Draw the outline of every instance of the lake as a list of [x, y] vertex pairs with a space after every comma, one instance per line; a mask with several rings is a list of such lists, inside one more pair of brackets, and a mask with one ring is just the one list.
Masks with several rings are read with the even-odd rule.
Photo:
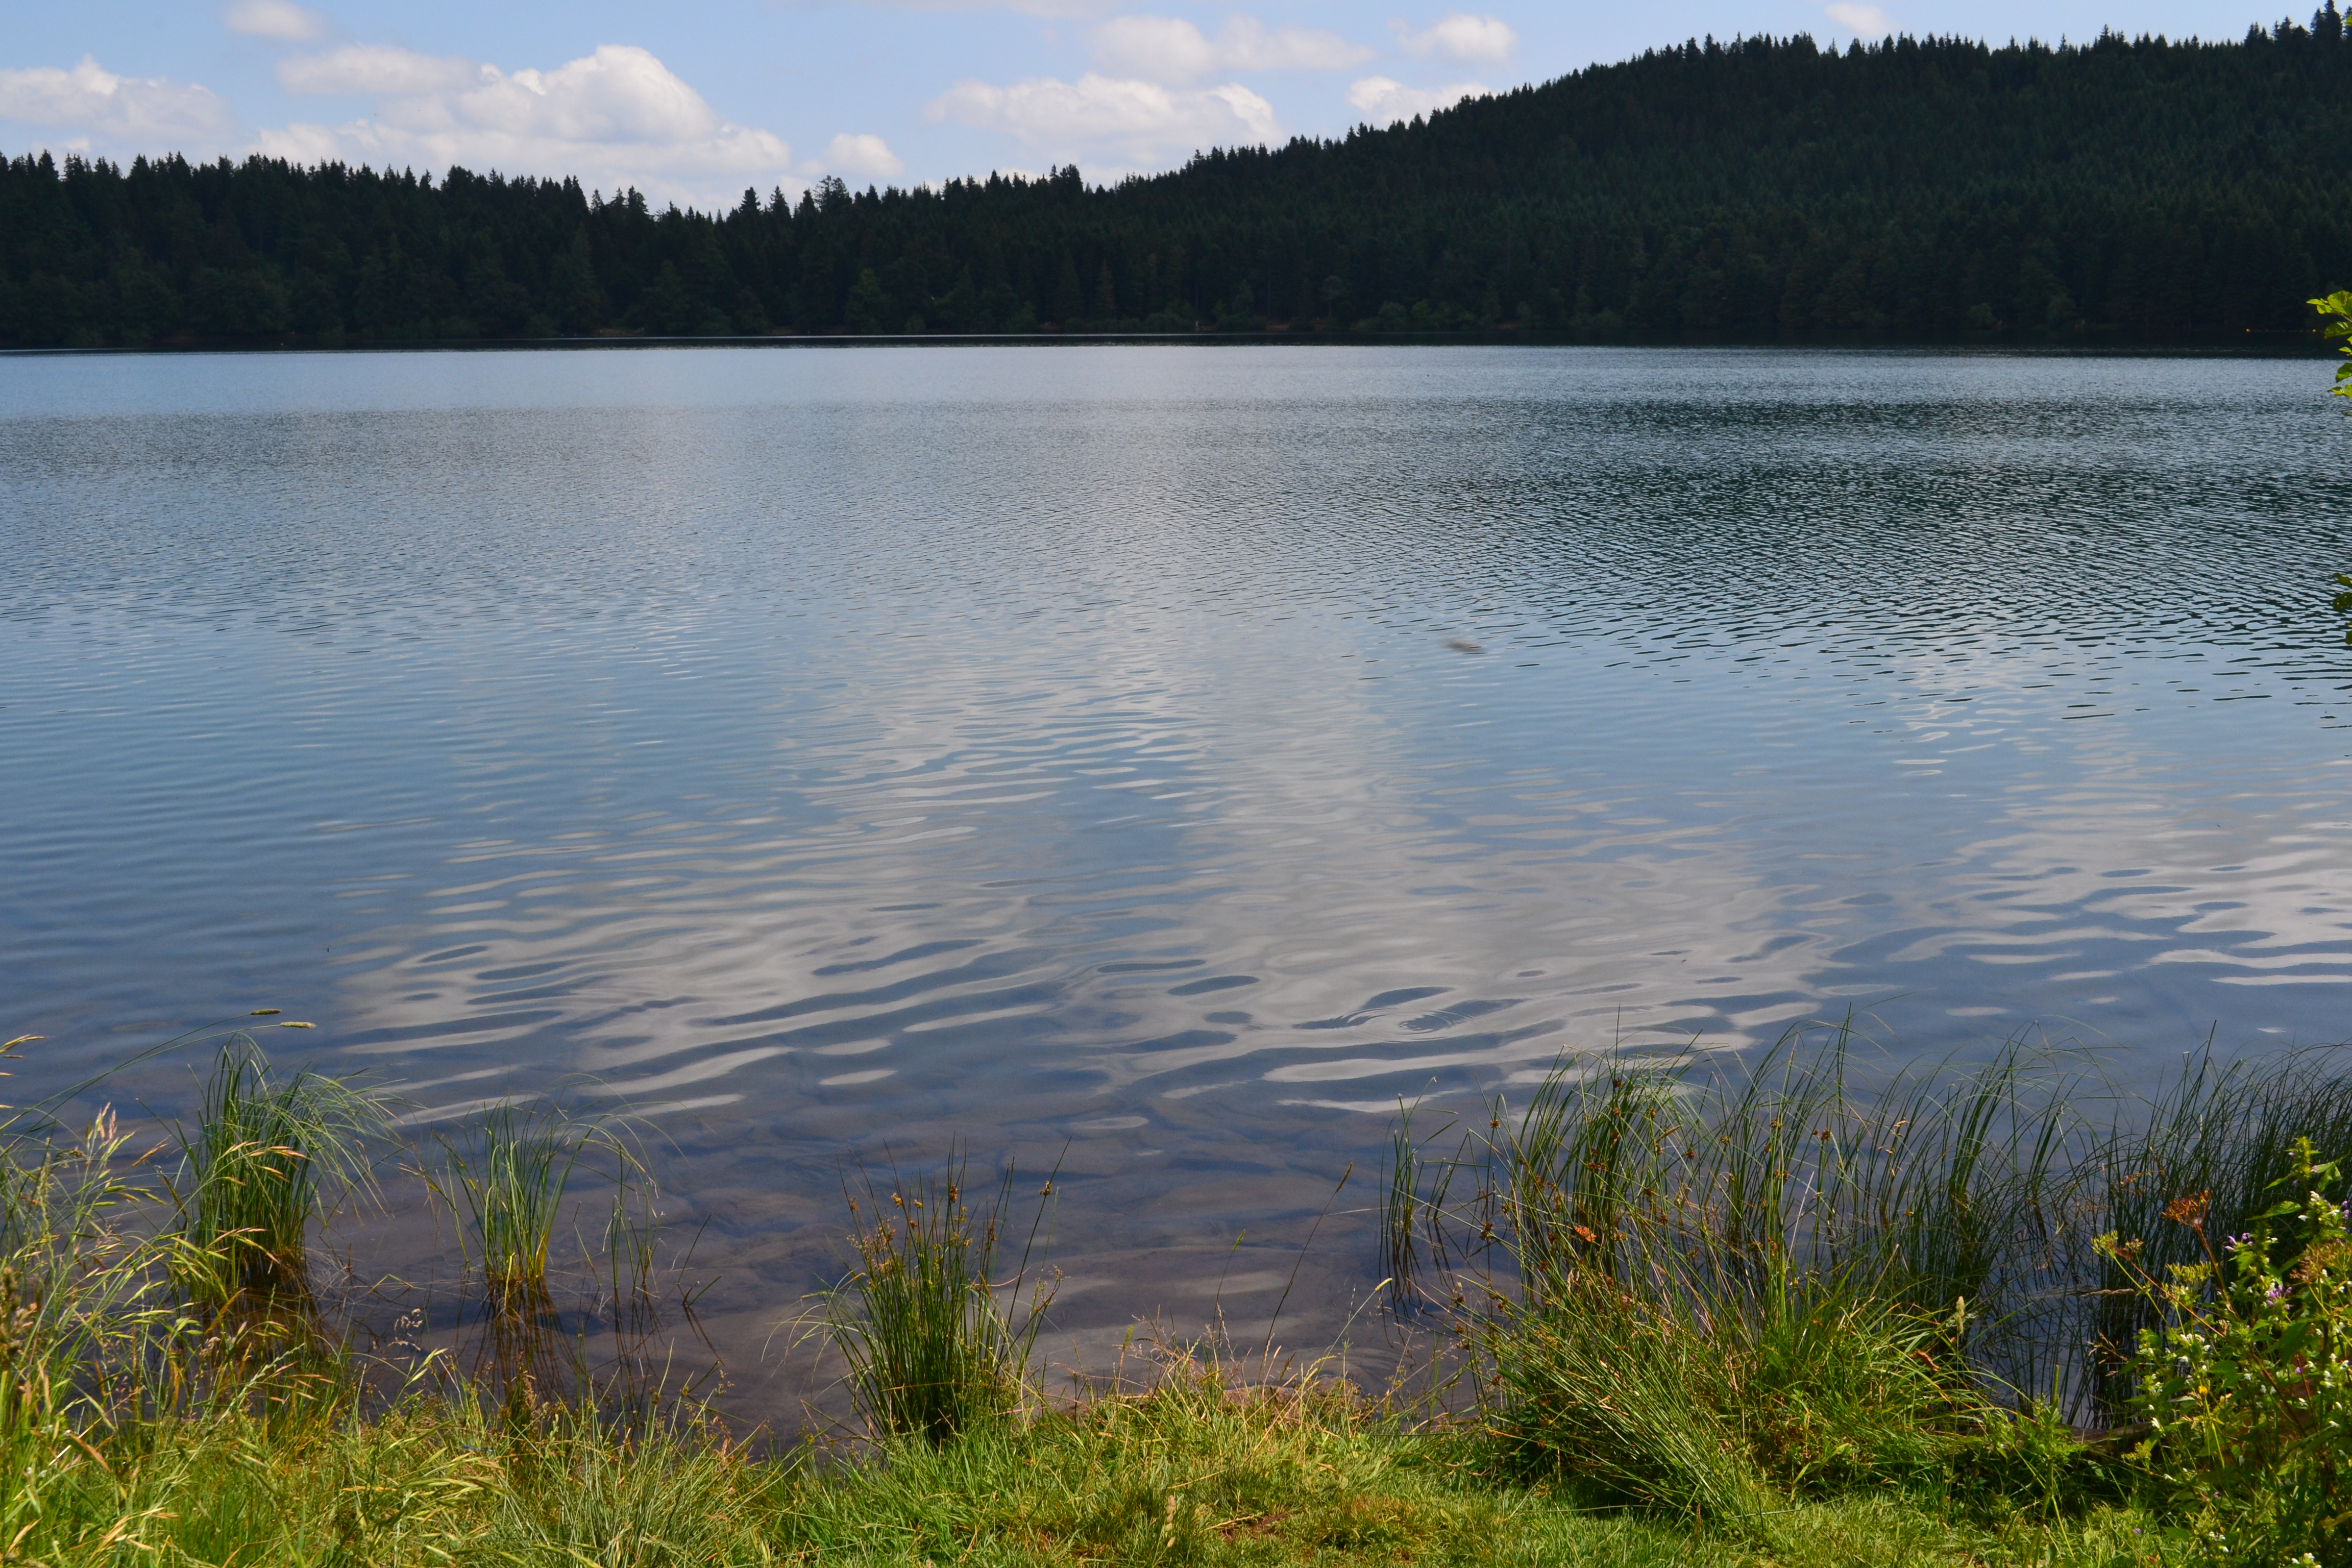
[[[1982, 1055], [2021, 1030], [2088, 1047], [2137, 1083], [2209, 1037], [2231, 1055], [2352, 1037], [2352, 656], [2326, 599], [2352, 557], [2352, 437], [2315, 360], [1481, 348], [1099, 346], [18, 357], [0, 360], [1, 1034], [37, 1033], [9, 1098], [24, 1100], [197, 1023], [268, 1005], [319, 1026], [265, 1045], [395, 1089], [427, 1124], [504, 1094], [561, 1089], [645, 1115], [674, 1227], [720, 1276], [704, 1312], [748, 1402], [780, 1398], [773, 1325], [840, 1263], [843, 1172], [856, 1161], [1060, 1167], [1058, 1356], [1098, 1362], [1139, 1313], [1256, 1332], [1283, 1303], [1282, 1340], [1319, 1350], [1378, 1279], [1370, 1181], [1400, 1100], [1479, 1116], [1572, 1050], [1755, 1051], [1800, 1021], [1852, 1015], [1893, 1056]], [[154, 1063], [105, 1091], [170, 1110], [191, 1101], [184, 1065]]]

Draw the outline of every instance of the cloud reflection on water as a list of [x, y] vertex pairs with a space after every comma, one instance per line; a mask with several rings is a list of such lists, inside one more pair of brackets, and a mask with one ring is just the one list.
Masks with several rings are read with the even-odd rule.
[[[805, 1287], [835, 1223], [839, 1159], [969, 1147], [1069, 1166], [1071, 1266], [1131, 1288], [1086, 1293], [1104, 1321], [1195, 1278], [1216, 1248], [1312, 1215], [1401, 1096], [1455, 1104], [1527, 1081], [1565, 1048], [1748, 1047], [1800, 1019], [1867, 1006], [1901, 1049], [1967, 1051], [2036, 1021], [2149, 1062], [2201, 1037], [2331, 1038], [2351, 960], [2340, 658], [2286, 582], [2344, 541], [2305, 522], [2344, 488], [2295, 421], [2326, 415], [2300, 364], [1903, 356], [1116, 351], [479, 356], [225, 362], [196, 400], [177, 361], [33, 364], [0, 403], [9, 565], [0, 597], [19, 805], [0, 844], [25, 873], [14, 1026], [106, 1047], [215, 990], [299, 1005], [340, 1057], [403, 1080], [428, 1115], [585, 1077], [676, 1138], [665, 1181], [738, 1279], [732, 1313]], [[1346, 1226], [1321, 1295], [1345, 1300]]]

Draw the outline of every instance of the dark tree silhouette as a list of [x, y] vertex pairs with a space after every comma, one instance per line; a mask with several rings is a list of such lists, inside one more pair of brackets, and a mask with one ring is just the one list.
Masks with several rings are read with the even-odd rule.
[[0, 342], [20, 346], [222, 341], [339, 343], [567, 334], [1091, 330], [1487, 332], [1581, 341], [2205, 341], [2309, 332], [2304, 300], [2352, 269], [2352, 217], [2337, 196], [2352, 152], [2352, 51], [2332, 0], [2307, 28], [2285, 21], [2222, 45], [2105, 36], [2068, 47], [1903, 37], [1838, 51], [1807, 38], [1698, 41], [1447, 110], [1424, 121], [1273, 149], [1210, 150], [1171, 174], [1090, 189], [1075, 170], [856, 193], [830, 177], [796, 201], [749, 192], [726, 212], [654, 211], [636, 191], [601, 199], [564, 181], [247, 163], [18, 157], [0, 168]]

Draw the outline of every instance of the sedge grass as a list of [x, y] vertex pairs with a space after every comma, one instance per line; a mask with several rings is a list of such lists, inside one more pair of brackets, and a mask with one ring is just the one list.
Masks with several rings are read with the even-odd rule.
[[[617, 1423], [585, 1381], [551, 1405], [538, 1402], [528, 1366], [485, 1408], [491, 1384], [459, 1376], [444, 1352], [409, 1367], [364, 1367], [317, 1321], [305, 1237], [341, 1201], [368, 1189], [370, 1144], [387, 1125], [373, 1102], [331, 1077], [274, 1074], [248, 1033], [207, 1031], [174, 1044], [217, 1047], [197, 1123], [141, 1151], [110, 1110], [68, 1137], [48, 1106], [0, 1114], [0, 1562], [158, 1563], [434, 1561], [477, 1543], [479, 1561], [592, 1561], [622, 1540], [626, 1562], [705, 1562], [721, 1516], [709, 1478], [742, 1469], [723, 1435], [698, 1426], [692, 1402], [638, 1390]], [[617, 1199], [631, 1215], [623, 1247], [640, 1282], [651, 1256], [651, 1187], [641, 1181]], [[497, 1487], [485, 1482], [481, 1453], [495, 1441], [504, 1468]], [[649, 1547], [667, 1533], [685, 1543], [667, 1556]], [[511, 1268], [497, 1275], [501, 1300], [514, 1297]], [[158, 1161], [176, 1142], [176, 1170]]]
[[1471, 1364], [1471, 1389], [1506, 1457], [1522, 1468], [1560, 1467], [1613, 1494], [1778, 1548], [1787, 1544], [1777, 1521], [1790, 1498], [1907, 1482], [1931, 1471], [1954, 1438], [1982, 1428], [1995, 1407], [1963, 1356], [1969, 1301], [2006, 1289], [1995, 1240], [2006, 1237], [2005, 1184], [2047, 1164], [2033, 1121], [1995, 1114], [2012, 1089], [2013, 1066], [1939, 1086], [1895, 1084], [1866, 1103], [1847, 1090], [1843, 1037], [1801, 1058], [1790, 1047], [1740, 1077], [1696, 1075], [1692, 1062], [1570, 1064], [1542, 1085], [1522, 1115], [1497, 1105], [1475, 1152], [1476, 1195], [1455, 1217], [1454, 1253], [1477, 1260], [1445, 1287]]
[[[109, 1115], [73, 1137], [52, 1126], [1, 1137], [0, 1551], [31, 1561], [105, 1563], [1452, 1563], [2144, 1564], [2181, 1560], [2187, 1542], [2131, 1500], [2056, 1414], [2085, 1375], [2105, 1302], [2074, 1238], [2140, 1189], [2260, 1165], [2266, 1129], [2319, 1117], [2341, 1088], [2311, 1063], [2296, 1077], [2211, 1075], [2167, 1090], [2189, 1109], [2131, 1127], [2090, 1121], [2063, 1065], [2025, 1061], [1849, 1094], [1838, 1054], [1790, 1052], [1715, 1079], [1685, 1064], [1595, 1063], [1556, 1076], [1524, 1112], [1496, 1106], [1483, 1138], [1442, 1157], [1418, 1138], [1383, 1208], [1406, 1221], [1423, 1300], [1463, 1331], [1470, 1400], [1451, 1418], [1359, 1398], [1318, 1366], [1283, 1381], [1212, 1347], [1166, 1347], [1149, 1388], [1055, 1403], [1036, 1371], [1049, 1285], [1028, 1278], [1045, 1204], [1010, 1279], [998, 1277], [1013, 1180], [984, 1207], [967, 1200], [963, 1169], [851, 1193], [856, 1263], [818, 1331], [845, 1355], [870, 1441], [757, 1460], [688, 1400], [609, 1405], [593, 1386], [467, 1375], [447, 1353], [427, 1356], [390, 1395], [344, 1356], [234, 1353], [240, 1321], [189, 1301], [190, 1253], [230, 1280], [259, 1227], [199, 1232], [182, 1223], [192, 1159], [168, 1182]], [[476, 1258], [549, 1256], [556, 1208], [589, 1135], [549, 1111], [516, 1112], [495, 1139], [450, 1141], [484, 1193], [467, 1238]], [[614, 1285], [645, 1278], [651, 1249], [625, 1226], [605, 1237]], [[514, 1221], [487, 1226], [503, 1141]], [[241, 1107], [283, 1089], [257, 1062], [244, 1074]], [[2000, 1369], [2057, 1366], [2047, 1397]]]
[[[2295, 1139], [2307, 1136], [2326, 1159], [2352, 1156], [2352, 1072], [2338, 1052], [2301, 1053], [2262, 1064], [2217, 1062], [2209, 1051], [2192, 1054], [2159, 1084], [2149, 1103], [2143, 1132], [2112, 1138], [2097, 1161], [2095, 1198], [2101, 1227], [2138, 1243], [2137, 1264], [2155, 1278], [2205, 1260], [2197, 1232], [2163, 1221], [2166, 1206], [2180, 1199], [2198, 1203], [2208, 1234], [2223, 1237], [2242, 1235], [2275, 1202], [2277, 1184], [2292, 1171]], [[2141, 1329], [2156, 1326], [2155, 1308], [2143, 1292], [2134, 1290], [2114, 1258], [2101, 1257], [2084, 1297], [2096, 1307], [2087, 1337], [2098, 1351], [2084, 1363], [2102, 1400], [2119, 1409], [2130, 1392], [2122, 1366]]]
[[79, 1451], [19, 1551], [31, 1561], [118, 1565], [442, 1563], [650, 1568], [740, 1564], [936, 1564], [1244, 1568], [1380, 1562], [1491, 1568], [1577, 1563], [1593, 1568], [1845, 1568], [1861, 1563], [1942, 1568], [2137, 1568], [2182, 1561], [2180, 1542], [2144, 1512], [2099, 1509], [2070, 1521], [1971, 1524], [1896, 1498], [1799, 1503], [1787, 1517], [1788, 1550], [1767, 1560], [1741, 1541], [1619, 1510], [1597, 1510], [1572, 1491], [1496, 1480], [1469, 1437], [1403, 1430], [1390, 1413], [1320, 1379], [1245, 1388], [1180, 1352], [1150, 1390], [1037, 1410], [1025, 1422], [992, 1424], [938, 1447], [917, 1438], [839, 1464], [806, 1452], [758, 1459], [707, 1422], [616, 1426], [575, 1405], [537, 1408], [520, 1421], [460, 1387], [415, 1396], [368, 1415], [348, 1407], [269, 1422], [233, 1411], [148, 1426], [100, 1458]]
[[348, 1192], [373, 1187], [365, 1144], [386, 1125], [380, 1103], [339, 1079], [303, 1070], [278, 1080], [252, 1037], [240, 1029], [223, 1039], [202, 1098], [197, 1127], [179, 1133], [184, 1169], [172, 1192], [179, 1213], [173, 1258], [181, 1288], [199, 1310], [216, 1314], [241, 1304], [261, 1314], [307, 1311], [310, 1304], [309, 1235], [322, 1212], [322, 1184]]
[[1006, 1168], [989, 1209], [978, 1210], [969, 1201], [967, 1162], [952, 1157], [944, 1171], [908, 1182], [891, 1172], [887, 1185], [865, 1172], [860, 1193], [845, 1194], [856, 1266], [843, 1283], [822, 1297], [823, 1333], [843, 1355], [851, 1399], [877, 1435], [912, 1436], [936, 1445], [1017, 1412], [1028, 1390], [1029, 1363], [1052, 1296], [1052, 1283], [1033, 1265], [1053, 1192], [1051, 1177], [1045, 1183], [1020, 1259], [1001, 1294], [993, 1271], [1013, 1213], [1014, 1173]]
[[[625, 1140], [608, 1120], [581, 1120], [552, 1104], [501, 1102], [480, 1113], [459, 1135], [440, 1137], [446, 1173], [432, 1179], [433, 1189], [467, 1219], [487, 1305], [494, 1316], [516, 1316], [545, 1302], [551, 1247], [573, 1176], [591, 1150], [610, 1152], [621, 1170], [625, 1202], [626, 1173], [638, 1165]], [[625, 1232], [614, 1237], [628, 1247], [635, 1238]]]
[[[1556, 1470], [1649, 1507], [1731, 1530], [1762, 1549], [1787, 1550], [1787, 1509], [1870, 1489], [1963, 1494], [1995, 1472], [2006, 1504], [2053, 1511], [2121, 1487], [2115, 1468], [2068, 1429], [2107, 1426], [2127, 1393], [2119, 1353], [2145, 1305], [2117, 1293], [2092, 1242], [2105, 1229], [2155, 1237], [2163, 1205], [2184, 1195], [2210, 1194], [2218, 1223], [2252, 1214], [2299, 1131], [2352, 1151], [2352, 1085], [2323, 1058], [2223, 1068], [2198, 1055], [2148, 1102], [2116, 1095], [2075, 1058], [2018, 1046], [1975, 1069], [1895, 1073], [1865, 1096], [1849, 1087], [1853, 1036], [1840, 1027], [1821, 1041], [1795, 1032], [1745, 1068], [1696, 1058], [1564, 1061], [1520, 1110], [1501, 1103], [1446, 1156], [1401, 1135], [1383, 1215], [1392, 1272], [1452, 1319], [1465, 1386], [1499, 1451], [1526, 1474]], [[1466, 1200], [1443, 1197], [1456, 1173], [1469, 1176]]]

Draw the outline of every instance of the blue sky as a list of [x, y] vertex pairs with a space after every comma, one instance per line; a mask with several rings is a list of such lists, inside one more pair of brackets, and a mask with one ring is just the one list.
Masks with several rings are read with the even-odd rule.
[[1645, 5], [1530, 5], [1497, 0], [1455, 10], [1442, 0], [1276, 0], [1234, 6], [1116, 0], [680, 0], [660, 6], [593, 0], [407, 0], [399, 5], [291, 0], [80, 0], [70, 5], [9, 0], [0, 39], [0, 152], [274, 153], [394, 166], [575, 175], [606, 192], [634, 184], [657, 199], [707, 205], [835, 174], [860, 186], [1076, 163], [1094, 180], [1171, 167], [1202, 146], [1333, 133], [1697, 36], [1808, 32], [1825, 41], [1903, 32], [2084, 38], [2108, 24], [2178, 37], [2238, 37], [2259, 14], [2221, 5], [1860, 0], [1660, 0]]

